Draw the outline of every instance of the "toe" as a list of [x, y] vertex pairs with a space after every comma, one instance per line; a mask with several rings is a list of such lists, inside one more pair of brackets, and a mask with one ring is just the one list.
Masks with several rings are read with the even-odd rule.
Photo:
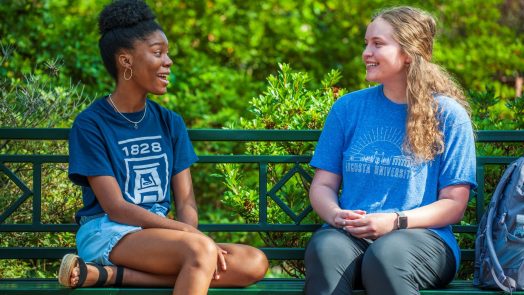
[[76, 267], [75, 267], [71, 273], [70, 282], [71, 280], [71, 286], [76, 286], [78, 284], [79, 280], [80, 270], [78, 266]]

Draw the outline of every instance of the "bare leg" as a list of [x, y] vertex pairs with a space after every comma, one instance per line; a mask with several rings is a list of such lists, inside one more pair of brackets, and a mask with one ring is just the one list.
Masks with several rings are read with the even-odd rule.
[[[175, 286], [173, 294], [206, 294], [217, 264], [217, 250], [216, 245], [210, 238], [197, 234], [165, 229], [145, 229], [140, 231], [126, 235], [111, 251], [110, 259], [114, 264], [148, 273], [171, 277], [169, 280], [172, 284], [174, 278]], [[141, 285], [151, 285], [150, 276], [142, 276], [137, 272], [132, 284]], [[124, 273], [124, 285], [128, 282]]]
[[[225, 255], [227, 266], [226, 271], [219, 271], [221, 279], [210, 281], [217, 266], [217, 252], [215, 244], [212, 240], [201, 235], [163, 229], [147, 229], [130, 234], [123, 238], [111, 252], [110, 259], [114, 264], [125, 267], [123, 285], [130, 286], [171, 287], [175, 285], [174, 294], [206, 294], [210, 282], [212, 287], [241, 287], [249, 285], [263, 278], [268, 268], [268, 262], [263, 252], [253, 247], [236, 244], [219, 244], [220, 247], [229, 253]], [[98, 276], [96, 268], [88, 266], [88, 275], [85, 283], [86, 287], [95, 283]], [[105, 266], [108, 273], [108, 286], [114, 283], [116, 270], [114, 266]], [[73, 284], [78, 278], [78, 272], [74, 272], [71, 279]]]
[[244, 287], [254, 283], [262, 279], [266, 273], [268, 268], [268, 260], [263, 252], [253, 247], [239, 244], [228, 244], [218, 243], [220, 247], [228, 252], [225, 256], [227, 267], [226, 271], [219, 271], [220, 279], [211, 281], [211, 287]]

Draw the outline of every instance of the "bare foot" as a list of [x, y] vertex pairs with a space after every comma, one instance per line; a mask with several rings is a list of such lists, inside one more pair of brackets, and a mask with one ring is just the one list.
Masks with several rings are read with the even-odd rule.
[[[98, 269], [94, 266], [87, 263], [87, 271], [88, 271], [86, 279], [82, 287], [86, 287], [93, 286], [97, 281], [99, 277], [99, 273]], [[116, 267], [112, 266], [103, 266], [107, 272], [108, 276], [107, 280], [104, 284], [104, 286], [109, 285], [113, 285], [115, 282], [115, 271]], [[71, 273], [70, 282], [72, 287], [77, 287], [80, 277], [80, 269], [77, 263]]]

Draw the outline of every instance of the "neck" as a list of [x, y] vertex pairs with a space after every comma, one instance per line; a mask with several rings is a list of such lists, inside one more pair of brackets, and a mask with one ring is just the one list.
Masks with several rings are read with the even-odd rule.
[[147, 93], [139, 93], [138, 91], [129, 89], [123, 89], [126, 87], [121, 87], [117, 86], [115, 90], [111, 95], [112, 100], [120, 112], [127, 113], [137, 112], [143, 110], [145, 106]]
[[402, 85], [398, 83], [394, 84], [384, 84], [384, 89], [383, 87], [384, 94], [388, 99], [395, 103], [400, 104], [406, 104], [407, 102], [407, 97], [406, 93], [407, 93], [406, 85]]

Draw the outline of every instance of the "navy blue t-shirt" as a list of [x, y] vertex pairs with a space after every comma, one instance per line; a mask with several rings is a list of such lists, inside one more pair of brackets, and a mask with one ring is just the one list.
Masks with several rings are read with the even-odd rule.
[[[169, 210], [171, 202], [171, 177], [184, 170], [196, 161], [197, 157], [188, 136], [187, 130], [181, 117], [172, 111], [168, 110], [152, 101], [146, 100], [147, 108], [144, 118], [135, 129], [133, 124], [124, 119], [104, 97], [95, 102], [76, 117], [71, 132], [69, 142], [69, 178], [76, 184], [82, 186], [82, 190], [84, 207], [77, 212], [76, 217], [78, 223], [80, 216], [89, 216], [99, 214], [104, 212], [87, 181], [87, 176], [113, 176], [119, 184], [123, 197], [127, 201], [148, 209], [157, 204], [165, 208], [164, 215]], [[135, 122], [142, 118], [144, 111], [133, 113], [124, 113], [126, 117]]]

